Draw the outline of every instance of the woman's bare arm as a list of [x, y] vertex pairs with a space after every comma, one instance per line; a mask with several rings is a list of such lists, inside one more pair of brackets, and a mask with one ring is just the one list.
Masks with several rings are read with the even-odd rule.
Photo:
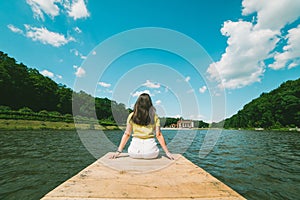
[[166, 144], [163, 136], [161, 132], [160, 127], [156, 127], [156, 137], [160, 144], [163, 149], [168, 157], [172, 160], [174, 160], [174, 158], [170, 152], [169, 151]]
[[119, 156], [120, 152], [122, 152], [127, 142], [130, 137], [132, 130], [132, 126], [129, 124], [127, 124], [126, 129], [123, 135], [118, 148], [117, 152], [110, 157], [111, 158], [117, 158]]
[[124, 147], [125, 146], [127, 142], [130, 137], [131, 133], [131, 126], [132, 125], [128, 124], [125, 131], [123, 135], [120, 143], [118, 149], [118, 151], [122, 152]]

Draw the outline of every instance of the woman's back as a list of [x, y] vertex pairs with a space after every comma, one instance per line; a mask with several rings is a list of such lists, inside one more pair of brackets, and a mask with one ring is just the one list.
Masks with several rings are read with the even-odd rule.
[[130, 124], [132, 128], [133, 132], [133, 135], [131, 136], [136, 137], [142, 139], [154, 138], [156, 127], [160, 126], [160, 121], [157, 115], [155, 114], [154, 116], [153, 123], [149, 123], [148, 125], [140, 125], [133, 122], [132, 117], [134, 113], [132, 113], [134, 112], [130, 113], [127, 119], [127, 124]]

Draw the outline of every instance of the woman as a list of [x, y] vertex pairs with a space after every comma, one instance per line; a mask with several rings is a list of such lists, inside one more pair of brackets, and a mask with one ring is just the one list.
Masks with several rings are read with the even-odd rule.
[[127, 119], [127, 126], [120, 143], [117, 152], [112, 155], [111, 158], [116, 158], [120, 155], [130, 136], [133, 130], [133, 136], [132, 140], [128, 149], [129, 156], [133, 158], [151, 159], [158, 158], [159, 150], [155, 141], [154, 134], [169, 159], [173, 160], [174, 158], [168, 150], [163, 136], [160, 130], [160, 121], [158, 117], [155, 112], [155, 108], [153, 106], [152, 101], [149, 95], [143, 92], [138, 98], [134, 106], [134, 112], [130, 113]]

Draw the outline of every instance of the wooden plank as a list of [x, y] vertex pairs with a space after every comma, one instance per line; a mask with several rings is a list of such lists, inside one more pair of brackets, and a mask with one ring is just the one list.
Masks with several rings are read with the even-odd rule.
[[80, 172], [44, 196], [41, 200], [51, 200], [55, 199], [59, 200], [96, 199], [105, 199], [109, 200], [118, 199], [159, 199], [163, 200], [178, 199], [221, 199], [225, 200], [230, 199], [245, 199], [240, 195], [229, 187], [211, 175], [201, 168], [195, 165], [184, 157], [178, 154], [174, 155], [176, 159], [172, 161], [163, 156], [157, 159], [151, 160], [135, 159], [129, 158], [127, 154], [122, 154], [122, 157], [117, 159], [109, 159], [110, 152]]

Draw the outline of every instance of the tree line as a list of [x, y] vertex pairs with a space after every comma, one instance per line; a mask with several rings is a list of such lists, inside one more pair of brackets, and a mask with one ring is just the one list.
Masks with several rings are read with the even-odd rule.
[[269, 129], [290, 128], [300, 127], [300, 78], [296, 80], [290, 80], [283, 83], [277, 88], [268, 93], [262, 93], [260, 96], [244, 106], [242, 110], [238, 111], [238, 113], [229, 118], [225, 120], [224, 127], [227, 128], [253, 128], [253, 127]]
[[[17, 63], [15, 59], [0, 51], [0, 89], [1, 93], [0, 104], [0, 117], [3, 118], [10, 116], [16, 118], [42, 118], [46, 120], [55, 121], [61, 119], [68, 122], [73, 114], [78, 115], [77, 119], [84, 121], [94, 118], [101, 120], [103, 124], [111, 124], [113, 123], [124, 124], [128, 115], [132, 110], [126, 108], [124, 104], [105, 98], [94, 97], [82, 91], [76, 92], [62, 84], [58, 84], [51, 79], [40, 74], [38, 70], [29, 68], [22, 63]], [[211, 127], [217, 127], [224, 124], [224, 128], [249, 128], [258, 127], [265, 128], [300, 127], [300, 78], [293, 81], [288, 81], [282, 84], [276, 89], [268, 93], [262, 93], [259, 98], [253, 100], [247, 104], [236, 114], [222, 122], [212, 124]], [[164, 127], [176, 124], [179, 118], [161, 118]], [[208, 124], [200, 120], [197, 125], [199, 127], [208, 127]], [[72, 101], [74, 102], [73, 108]]]
[[[126, 108], [124, 104], [105, 98], [94, 97], [84, 92], [85, 91], [75, 92], [66, 86], [67, 85], [58, 84], [50, 78], [44, 76], [36, 69], [29, 68], [22, 63], [17, 63], [15, 59], [0, 51], [0, 89], [1, 93], [0, 104], [0, 119], [23, 119], [49, 121], [61, 121], [70, 122], [74, 120], [72, 115], [74, 115], [76, 121], [83, 123], [88, 123], [97, 119], [98, 119], [101, 125], [108, 125], [125, 124], [128, 115], [132, 110]], [[167, 127], [172, 124], [176, 124], [179, 118], [171, 118], [161, 118], [162, 126]], [[201, 121], [200, 126], [208, 126], [207, 124]]]
[[[36, 69], [29, 68], [22, 63], [17, 63], [15, 59], [0, 51], [0, 89], [1, 93], [0, 104], [2, 107], [0, 110], [2, 118], [6, 115], [6, 117], [10, 115], [18, 118], [35, 118], [44, 117], [44, 119], [59, 119], [58, 114], [54, 115], [52, 114], [56, 112], [65, 117], [59, 116], [64, 119], [68, 121], [73, 112], [82, 117], [81, 119], [95, 118], [95, 113], [97, 118], [108, 124], [110, 124], [116, 120], [120, 123], [124, 123], [128, 115], [131, 110], [126, 108], [124, 104], [113, 101], [106, 98], [95, 98], [88, 94], [82, 91], [78, 92], [73, 91], [65, 85], [59, 84], [49, 78], [44, 76]], [[72, 105], [73, 100], [78, 105]], [[117, 116], [113, 116], [113, 113], [118, 113]]]

